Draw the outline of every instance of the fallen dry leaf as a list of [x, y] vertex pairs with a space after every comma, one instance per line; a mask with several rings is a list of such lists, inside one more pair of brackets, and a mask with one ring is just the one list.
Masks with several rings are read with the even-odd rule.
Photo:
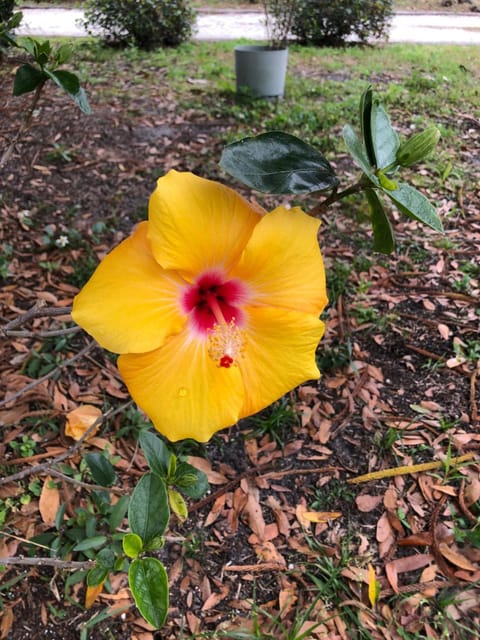
[[473, 564], [461, 553], [453, 547], [443, 542], [438, 545], [441, 554], [445, 558], [450, 562], [458, 567], [467, 571], [477, 571], [478, 567]]
[[58, 509], [60, 505], [60, 494], [58, 489], [52, 481], [51, 477], [47, 476], [44, 481], [39, 500], [39, 510], [43, 521], [47, 526], [51, 527], [55, 525], [55, 520]]
[[[102, 412], [99, 408], [92, 405], [82, 405], [69, 412], [66, 417], [65, 435], [69, 436], [76, 440], [80, 440], [84, 435], [101, 416]], [[89, 437], [93, 437], [100, 427], [100, 420], [98, 424]]]

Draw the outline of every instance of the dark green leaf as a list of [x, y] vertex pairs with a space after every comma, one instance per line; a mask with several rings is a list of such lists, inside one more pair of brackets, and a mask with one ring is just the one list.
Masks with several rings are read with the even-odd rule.
[[97, 565], [107, 569], [113, 569], [115, 564], [116, 558], [115, 552], [110, 548], [104, 548], [96, 555], [96, 559]]
[[144, 619], [157, 629], [163, 626], [168, 612], [169, 595], [167, 574], [164, 567], [160, 561], [154, 558], [148, 557], [146, 558], [136, 559], [131, 563], [128, 574], [129, 585], [137, 607]]
[[65, 70], [57, 70], [53, 71], [49, 70], [45, 70], [47, 74], [58, 86], [66, 91], [69, 95], [74, 96], [79, 92], [80, 88], [80, 82], [77, 76], [74, 74]]
[[89, 468], [93, 478], [96, 483], [102, 486], [110, 486], [116, 481], [116, 473], [111, 463], [100, 453], [89, 453], [85, 455], [85, 460]]
[[28, 53], [33, 57], [36, 57], [37, 49], [37, 41], [31, 37], [27, 37], [22, 40], [22, 42], [21, 47]]
[[76, 544], [73, 550], [76, 551], [84, 551], [98, 548], [104, 545], [107, 541], [107, 537], [102, 535], [100, 536], [96, 536], [85, 539]]
[[372, 170], [365, 147], [364, 146], [354, 130], [350, 125], [345, 125], [343, 129], [343, 137], [348, 150], [357, 164], [373, 183], [377, 185], [378, 181]]
[[57, 70], [53, 71], [45, 69], [45, 73], [76, 102], [77, 106], [87, 115], [91, 113], [91, 109], [89, 105], [88, 100], [84, 91], [80, 84], [78, 77], [74, 74], [65, 70]]
[[269, 132], [245, 139], [228, 145], [223, 151], [220, 162], [221, 167], [231, 175], [250, 187], [265, 193], [284, 194], [299, 194], [329, 190], [339, 183], [331, 166], [324, 156], [314, 148], [292, 135], [282, 132]]
[[194, 499], [199, 499], [206, 493], [209, 487], [208, 479], [205, 473], [186, 462], [182, 461], [178, 463], [174, 483], [184, 494]]
[[140, 432], [139, 439], [140, 446], [144, 454], [146, 460], [152, 472], [165, 479], [168, 475], [171, 462], [172, 454], [161, 438], [152, 432], [144, 430]]
[[370, 166], [375, 166], [376, 161], [375, 156], [372, 137], [371, 120], [373, 97], [373, 92], [370, 86], [362, 95], [360, 101], [360, 118], [361, 134]]
[[141, 537], [146, 547], [152, 539], [163, 535], [168, 524], [170, 516], [166, 486], [164, 480], [152, 473], [147, 473], [139, 482], [135, 488], [131, 497], [128, 512], [128, 518], [131, 531]]
[[371, 118], [371, 132], [375, 158], [375, 167], [382, 169], [396, 164], [396, 154], [400, 144], [398, 136], [396, 132], [391, 125], [389, 117], [382, 104], [374, 100], [372, 105]]
[[374, 250], [381, 253], [390, 254], [394, 250], [395, 244], [393, 231], [388, 217], [374, 189], [367, 188], [365, 191], [370, 208], [372, 225], [374, 237]]
[[91, 587], [96, 586], [104, 582], [109, 573], [109, 569], [102, 566], [96, 566], [89, 570], [87, 576], [87, 586]]
[[110, 530], [113, 531], [118, 528], [121, 524], [127, 512], [130, 496], [121, 496], [112, 508], [108, 521], [109, 522]]
[[55, 519], [55, 529], [60, 530], [64, 523], [64, 516], [66, 512], [67, 507], [67, 503], [62, 503], [59, 507], [56, 514]]
[[40, 85], [46, 81], [46, 77], [44, 73], [35, 67], [27, 63], [18, 68], [14, 78], [13, 95], [18, 96], [35, 90]]
[[436, 231], [443, 232], [443, 226], [435, 208], [427, 198], [420, 192], [406, 183], [398, 183], [398, 189], [393, 191], [387, 190], [382, 190], [396, 205], [400, 211], [409, 217], [418, 220]]

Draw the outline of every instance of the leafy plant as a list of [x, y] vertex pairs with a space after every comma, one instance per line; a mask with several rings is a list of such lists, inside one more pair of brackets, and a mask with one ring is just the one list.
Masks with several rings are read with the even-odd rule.
[[388, 254], [394, 250], [395, 243], [393, 229], [380, 196], [389, 198], [401, 213], [441, 232], [443, 227], [434, 207], [423, 194], [408, 184], [397, 181], [396, 174], [405, 163], [405, 148], [407, 148], [408, 163], [419, 162], [431, 152], [439, 136], [431, 129], [427, 135], [432, 139], [426, 145], [424, 137], [420, 139], [416, 136], [401, 144], [384, 107], [370, 87], [362, 95], [360, 102], [360, 138], [351, 125], [346, 125], [343, 130], [344, 142], [353, 159], [362, 172], [357, 182], [340, 192], [337, 192], [339, 181], [327, 159], [317, 150], [294, 136], [281, 132], [271, 132], [240, 140], [225, 147], [220, 163], [224, 170], [250, 187], [266, 193], [293, 194], [322, 193], [328, 191], [333, 192], [313, 209], [314, 214], [323, 211], [334, 202], [356, 193], [364, 192], [369, 207], [374, 241], [374, 250]]
[[141, 49], [150, 50], [160, 47], [177, 46], [190, 38], [195, 17], [195, 13], [191, 7], [188, 0], [161, 0], [154, 2], [150, 0], [88, 0], [85, 9], [85, 26], [93, 36], [100, 28], [107, 43], [122, 45], [133, 44]]
[[292, 22], [292, 31], [302, 44], [322, 46], [340, 46], [352, 39], [361, 43], [367, 43], [371, 38], [379, 39], [384, 38], [388, 32], [389, 23], [393, 13], [393, 5], [392, 0], [347, 0], [341, 3], [330, 2], [329, 0], [299, 0], [298, 6]]

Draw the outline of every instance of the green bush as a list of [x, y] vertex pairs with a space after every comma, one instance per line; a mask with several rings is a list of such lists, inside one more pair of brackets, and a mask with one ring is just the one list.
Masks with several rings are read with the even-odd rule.
[[340, 46], [351, 40], [365, 44], [371, 39], [378, 39], [386, 37], [393, 10], [393, 0], [345, 0], [339, 3], [332, 2], [332, 0], [299, 0], [298, 7], [293, 19], [292, 32], [298, 39], [299, 43], [320, 46]]
[[110, 44], [123, 45], [133, 44], [142, 49], [149, 50], [160, 47], [176, 46], [190, 39], [195, 13], [187, 0], [87, 0], [85, 7], [85, 25], [90, 34], [95, 33], [100, 28], [102, 37]]
[[15, 4], [15, 0], [0, 0], [0, 22], [8, 22], [13, 15], [14, 11]]

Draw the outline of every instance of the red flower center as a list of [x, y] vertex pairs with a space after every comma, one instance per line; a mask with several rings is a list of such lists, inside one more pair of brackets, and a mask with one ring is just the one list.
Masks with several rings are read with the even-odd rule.
[[195, 329], [204, 334], [213, 329], [216, 324], [229, 324], [233, 321], [237, 326], [242, 325], [244, 318], [240, 305], [245, 299], [246, 292], [243, 284], [237, 280], [226, 280], [222, 273], [215, 271], [203, 273], [191, 286], [185, 290], [181, 301], [185, 312], [191, 316]]
[[208, 338], [208, 352], [213, 361], [220, 367], [228, 369], [237, 364], [238, 358], [242, 356], [244, 345], [244, 335], [240, 328], [244, 322], [244, 313], [240, 306], [246, 299], [246, 290], [243, 284], [237, 280], [226, 280], [221, 272], [211, 271], [201, 275], [194, 284], [190, 286], [184, 291], [181, 302], [185, 312], [190, 315], [194, 329]]

